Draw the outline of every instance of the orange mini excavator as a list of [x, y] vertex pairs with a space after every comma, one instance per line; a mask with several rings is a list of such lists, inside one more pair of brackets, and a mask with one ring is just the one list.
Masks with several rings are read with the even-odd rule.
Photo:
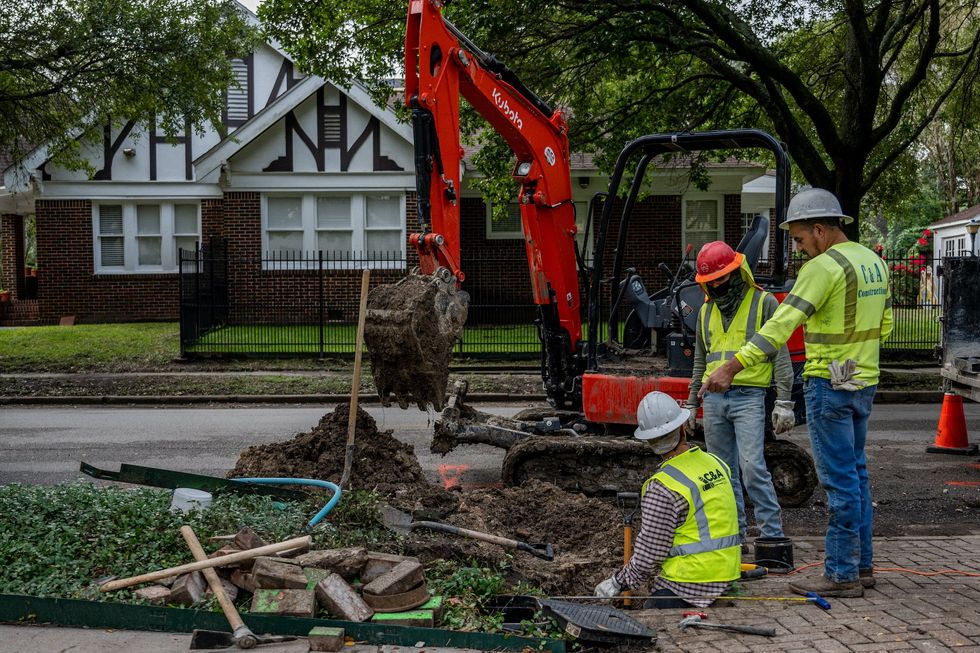
[[[585, 227], [596, 235], [591, 258], [577, 248], [566, 116], [527, 89], [506, 66], [471, 42], [443, 17], [440, 0], [410, 0], [405, 51], [405, 98], [413, 119], [418, 213], [422, 231], [409, 236], [419, 255], [419, 268], [399, 283], [371, 290], [365, 335], [381, 400], [442, 409], [431, 448], [444, 453], [461, 443], [481, 442], [507, 448], [502, 479], [511, 485], [532, 478], [546, 479], [569, 489], [597, 495], [639, 485], [660, 461], [643, 443], [630, 439], [640, 398], [657, 389], [683, 401], [687, 399], [693, 353], [692, 336], [703, 295], [686, 260], [675, 271], [661, 263], [671, 280], [669, 286], [650, 295], [636, 270], [623, 266], [631, 215], [650, 164], [660, 155], [711, 150], [766, 149], [776, 161], [775, 220], [783, 220], [789, 193], [790, 164], [783, 146], [767, 133], [753, 129], [642, 136], [628, 143], [619, 156], [606, 193], [596, 194], [588, 208], [601, 205], [596, 224]], [[465, 383], [456, 383], [447, 396], [448, 368], [453, 346], [465, 323], [468, 295], [458, 288], [465, 277], [460, 256], [460, 101], [461, 96], [505, 139], [517, 159], [512, 175], [519, 186], [518, 200], [542, 350], [541, 373], [550, 406], [506, 418], [482, 414], [465, 405]], [[766, 455], [782, 505], [799, 505], [809, 497], [817, 481], [808, 452], [792, 443], [768, 438]], [[754, 268], [769, 233], [769, 218], [760, 214], [738, 247]], [[774, 292], [785, 291], [786, 240], [780, 233], [769, 275], [756, 278]], [[617, 230], [612, 262], [603, 260], [613, 222]], [[606, 294], [607, 319], [600, 325], [600, 296]], [[633, 172], [630, 187], [621, 192], [620, 184], [628, 168]]]

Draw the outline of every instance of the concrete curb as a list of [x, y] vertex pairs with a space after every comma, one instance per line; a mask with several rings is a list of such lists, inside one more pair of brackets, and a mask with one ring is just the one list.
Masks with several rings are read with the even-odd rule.
[[[212, 404], [275, 404], [292, 403], [297, 404], [336, 403], [349, 401], [350, 395], [330, 394], [326, 395], [243, 395], [141, 396], [0, 396], [0, 405], [106, 405], [129, 404], [161, 405]], [[944, 399], [941, 391], [920, 391], [880, 390], [875, 397], [875, 403], [888, 404], [904, 403], [939, 404]], [[545, 394], [471, 393], [467, 395], [467, 403], [542, 402], [546, 400]], [[359, 402], [367, 404], [380, 404], [380, 398], [375, 395], [360, 395]]]
[[[350, 395], [330, 394], [328, 395], [205, 395], [183, 396], [26, 396], [0, 396], [0, 405], [80, 405], [135, 404], [198, 404], [221, 403], [327, 403], [349, 402]], [[524, 395], [517, 395], [509, 393], [469, 393], [467, 397], [467, 403], [516, 402], [543, 402], [546, 398], [544, 394]], [[359, 395], [359, 404], [380, 404], [380, 398], [376, 395]]]

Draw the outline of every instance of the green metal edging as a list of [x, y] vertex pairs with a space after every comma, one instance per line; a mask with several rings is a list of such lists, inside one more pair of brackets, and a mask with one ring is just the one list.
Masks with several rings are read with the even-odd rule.
[[[23, 622], [64, 626], [190, 633], [195, 629], [229, 631], [228, 623], [221, 613], [189, 609], [7, 594], [0, 594], [0, 622]], [[342, 627], [347, 635], [360, 642], [414, 647], [420, 641], [425, 646], [521, 651], [527, 648], [555, 653], [566, 653], [565, 641], [497, 634], [465, 632], [439, 629], [375, 624], [326, 619], [290, 617], [242, 613], [243, 620], [255, 633], [305, 636], [315, 627]]]

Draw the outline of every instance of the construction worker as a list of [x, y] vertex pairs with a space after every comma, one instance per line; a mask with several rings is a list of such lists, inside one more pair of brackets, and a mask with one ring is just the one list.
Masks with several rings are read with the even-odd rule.
[[611, 598], [625, 589], [638, 587], [655, 571], [653, 595], [661, 598], [647, 600], [645, 608], [706, 607], [727, 590], [731, 581], [740, 577], [740, 553], [737, 512], [729, 468], [721, 459], [686, 443], [686, 425], [690, 411], [680, 407], [674, 399], [662, 392], [650, 392], [638, 405], [636, 438], [648, 442], [655, 452], [664, 458], [657, 472], [644, 483], [641, 490], [641, 527], [636, 539], [634, 552], [628, 564], [595, 588], [595, 596]]
[[[777, 397], [772, 415], [774, 430], [779, 434], [795, 427], [792, 394], [794, 372], [788, 350], [784, 344], [774, 357], [736, 375], [726, 393], [705, 393], [703, 404], [703, 428], [708, 451], [717, 455], [729, 465], [738, 509], [739, 533], [744, 543], [746, 534], [746, 516], [740, 481], [743, 483], [754, 507], [755, 519], [762, 537], [783, 537], [780, 508], [764, 456], [766, 394], [776, 372]], [[779, 304], [775, 297], [759, 288], [743, 255], [720, 240], [703, 245], [696, 259], [696, 280], [704, 289], [708, 299], [702, 306], [697, 321], [693, 372], [687, 406], [692, 412], [692, 423], [699, 403], [698, 394], [703, 380], [741, 348], [775, 312]]]
[[699, 394], [725, 391], [740, 372], [766, 362], [789, 338], [798, 326], [805, 323], [806, 361], [803, 374], [808, 426], [818, 477], [827, 494], [829, 514], [824, 575], [816, 580], [799, 579], [789, 585], [794, 592], [846, 597], [862, 596], [864, 588], [874, 586], [872, 554], [872, 507], [864, 449], [870, 412], [879, 376], [880, 343], [893, 329], [887, 266], [871, 250], [848, 240], [841, 227], [853, 219], [844, 215], [834, 194], [822, 189], [808, 189], [792, 197], [785, 222], [780, 225], [809, 259], [800, 269], [794, 287], [769, 321], [730, 359], [706, 378]]

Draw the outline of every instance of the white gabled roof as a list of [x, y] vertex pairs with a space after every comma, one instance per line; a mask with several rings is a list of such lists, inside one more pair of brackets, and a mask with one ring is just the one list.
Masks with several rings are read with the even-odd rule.
[[[355, 81], [348, 90], [317, 76], [308, 76], [296, 84], [216, 145], [194, 161], [196, 179], [201, 180], [250, 142], [276, 123], [323, 85], [329, 83], [344, 93], [355, 103], [409, 143], [413, 142], [412, 128], [408, 125], [398, 121], [394, 112], [387, 107], [379, 107], [371, 98], [364, 85]], [[4, 187], [8, 193], [31, 191], [31, 179], [34, 171], [51, 157], [50, 144], [45, 143], [35, 148], [20, 160], [15, 162], [4, 171], [0, 187]], [[236, 4], [243, 13], [248, 23], [257, 29], [262, 26], [253, 12], [236, 0]], [[268, 38], [266, 42], [269, 46], [289, 61], [293, 60], [274, 39]], [[76, 139], [83, 131], [76, 127], [70, 135]]]

